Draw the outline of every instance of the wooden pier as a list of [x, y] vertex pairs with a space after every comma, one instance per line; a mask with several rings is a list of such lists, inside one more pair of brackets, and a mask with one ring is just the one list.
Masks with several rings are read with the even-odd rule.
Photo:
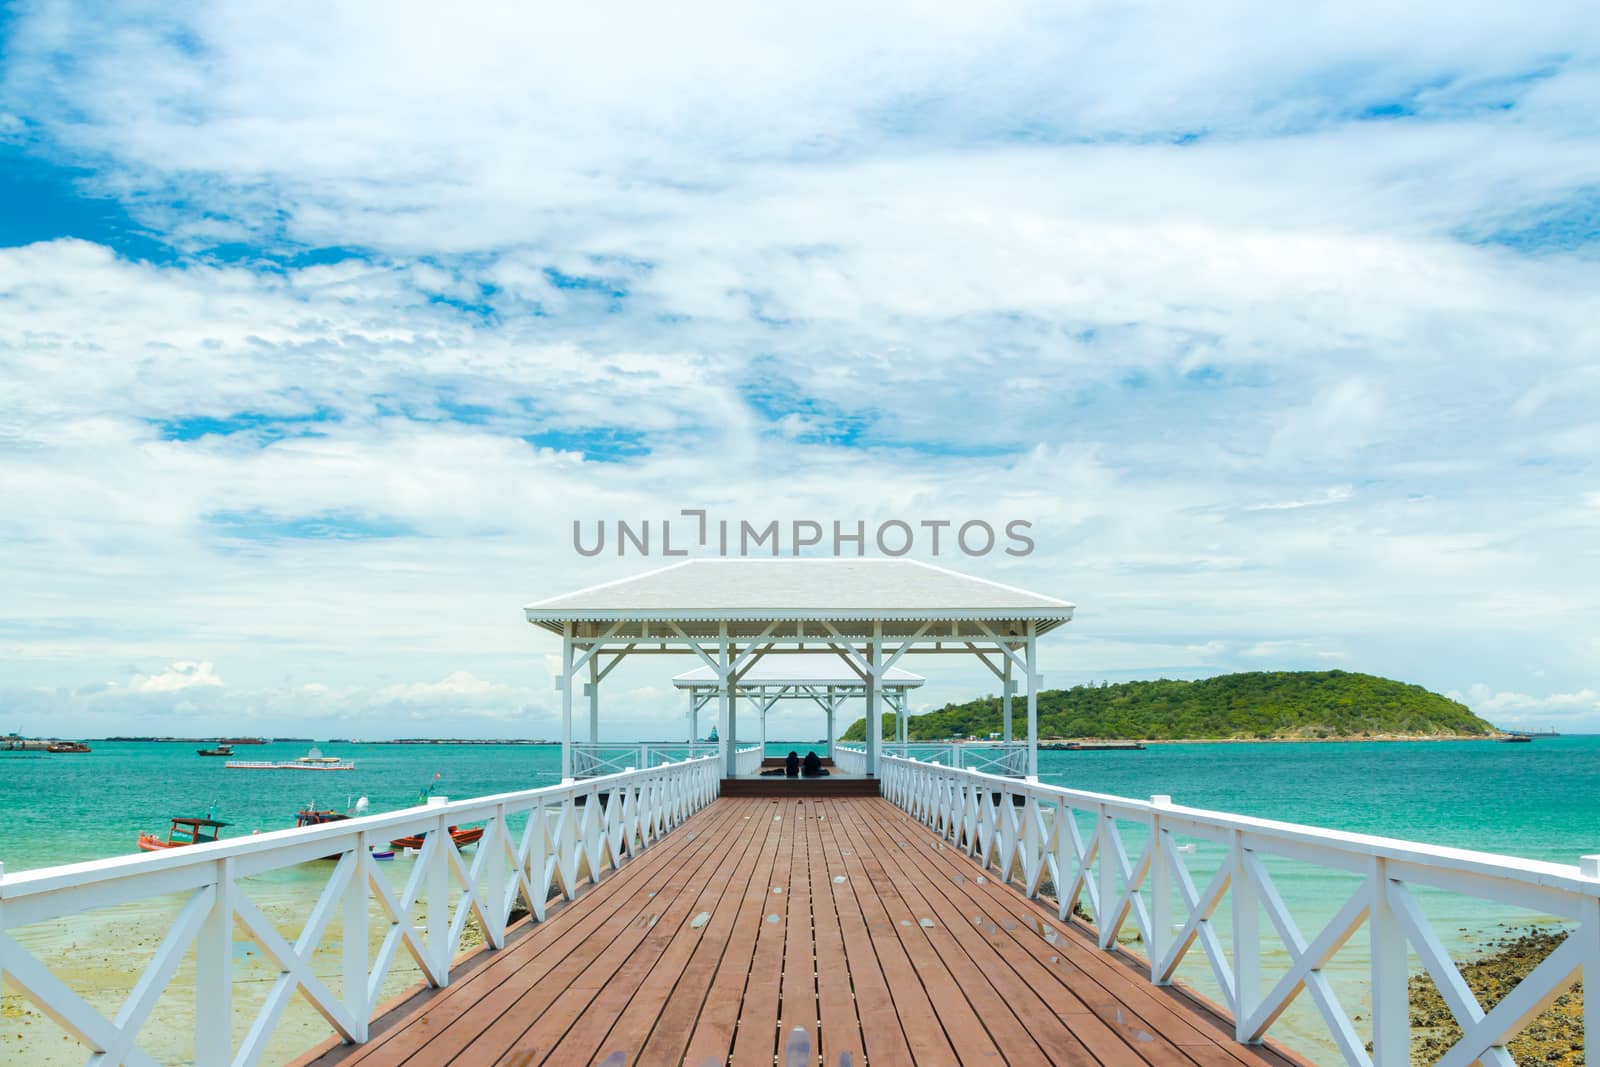
[[995, 881], [975, 863], [883, 798], [719, 798], [650, 849], [537, 924], [522, 926], [499, 952], [485, 952], [457, 970], [449, 986], [418, 994], [374, 1022], [367, 1045], [333, 1045], [310, 1054], [302, 1063], [383, 1065], [588, 1063], [622, 1051], [628, 1064], [773, 1064], [792, 1028], [807, 1029], [827, 1067], [848, 1053], [853, 1064], [1107, 1064], [1125, 1067], [1287, 1065], [1305, 1062], [1275, 1046], [1238, 1045], [1229, 1019], [1180, 987], [1153, 987], [1130, 959], [1103, 952], [1084, 929], [1057, 921], [1054, 911]]

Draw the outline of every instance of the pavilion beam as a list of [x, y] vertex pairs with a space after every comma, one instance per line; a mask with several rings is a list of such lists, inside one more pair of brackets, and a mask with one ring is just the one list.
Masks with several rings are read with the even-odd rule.
[[605, 667], [600, 669], [597, 680], [603, 681], [608, 674], [622, 661], [625, 656], [636, 648], [636, 644], [630, 643], [620, 650], [614, 652], [613, 658]]
[[[1015, 643], [1015, 638], [1011, 637], [1004, 638], [999, 635], [986, 623], [980, 620], [974, 620], [976, 626], [995, 643], [996, 648], [1002, 653], [1005, 659], [1024, 671], [1027, 669], [1024, 657], [1021, 656], [1010, 646]], [[1027, 625], [1027, 633], [1031, 635], [1035, 633], [1035, 624], [1030, 621]]]
[[[622, 621], [612, 624], [603, 634], [591, 641], [585, 641], [585, 651], [576, 660], [573, 665], [574, 672], [584, 666], [603, 649], [604, 643], [619, 632], [623, 625]], [[564, 637], [571, 638], [571, 629], [572, 623], [564, 623]]]
[[829, 686], [827, 692], [827, 704], [826, 708], [827, 726], [826, 736], [827, 740], [827, 755], [830, 760], [834, 759], [836, 735], [835, 716], [838, 699], [835, 694], [835, 687]]
[[933, 623], [926, 623], [914, 633], [903, 641], [886, 662], [882, 664], [880, 672], [880, 681], [887, 673], [899, 660], [928, 630]]
[[997, 678], [1002, 677], [1002, 670], [994, 665], [989, 659], [986, 653], [973, 642], [968, 641], [964, 643], [966, 648], [970, 650]]
[[[768, 640], [779, 626], [779, 622], [772, 622], [755, 638], [742, 654], [737, 657], [732, 666], [732, 673], [736, 675], [742, 674], [746, 667], [746, 663], [753, 655], [757, 660], [773, 647], [775, 642]], [[722, 632], [726, 633], [726, 622], [722, 626]]]
[[588, 702], [589, 734], [589, 740], [591, 744], [597, 744], [599, 740], [598, 732], [599, 728], [599, 709], [598, 692], [600, 677], [597, 658], [591, 658], [588, 663], [589, 671], [589, 680], [585, 687], [585, 692]]
[[881, 636], [881, 622], [874, 622], [869, 645], [869, 670], [866, 682], [866, 748], [865, 771], [868, 777], [878, 777], [879, 752], [881, 745], [881, 661], [882, 657]]
[[1026, 771], [1027, 780], [1033, 782], [1038, 781], [1038, 694], [1042, 679], [1037, 670], [1037, 643], [1036, 624], [1030, 620], [1027, 625], [1026, 645], [1028, 749]]
[[733, 702], [730, 654], [726, 623], [721, 623], [719, 629], [718, 656], [714, 666], [719, 685], [719, 738], [724, 768], [724, 777], [731, 778], [736, 775], [736, 751], [733, 739]]
[[562, 672], [557, 681], [562, 695], [562, 728], [561, 773], [563, 782], [571, 782], [573, 778], [572, 680], [573, 662], [572, 622], [563, 623]]
[[1012, 664], [1009, 658], [1004, 661], [1004, 668], [1002, 676], [1002, 714], [1003, 742], [1010, 743], [1013, 739], [1012, 684]]

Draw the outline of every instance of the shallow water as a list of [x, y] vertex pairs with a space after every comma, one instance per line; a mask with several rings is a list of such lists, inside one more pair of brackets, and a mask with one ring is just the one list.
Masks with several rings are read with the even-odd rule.
[[[1162, 745], [1135, 752], [1041, 752], [1041, 779], [1048, 783], [1133, 797], [1165, 793], [1181, 804], [1569, 863], [1600, 845], [1600, 737], [1566, 737], [1517, 746], [1483, 742]], [[356, 760], [354, 772], [278, 772], [227, 770], [222, 759], [198, 757], [195, 744], [95, 742], [90, 754], [46, 756], [0, 754], [0, 856], [8, 872], [133, 852], [139, 830], [164, 831], [170, 816], [211, 812], [231, 823], [225, 838], [290, 826], [296, 809], [309, 804], [340, 809], [366, 795], [374, 813], [412, 805], [438, 774], [436, 793], [461, 798], [554, 784], [559, 780], [559, 748], [515, 745], [438, 746], [321, 744], [322, 752]], [[1308, 938], [1337, 909], [1356, 883], [1350, 876], [1269, 860], [1268, 868]], [[1426, 895], [1423, 901], [1442, 938], [1467, 953], [1505, 924], [1537, 918], [1457, 896]], [[1351, 1014], [1370, 1018], [1365, 991], [1365, 935], [1360, 933], [1326, 970]], [[325, 875], [310, 865], [264, 878], [261, 895], [281, 907], [291, 926], [296, 900], [313, 896]], [[1272, 1033], [1322, 1061], [1333, 1062], [1313, 1008], [1304, 1001], [1294, 1006]], [[22, 931], [22, 940], [48, 957], [77, 943], [102, 919], [87, 918], [54, 928]], [[282, 1047], [306, 1047], [323, 1032], [303, 1006], [291, 1011]], [[304, 742], [239, 748], [242, 759], [292, 759], [310, 747]], [[166, 900], [118, 917], [158, 939]], [[1221, 853], [1202, 841], [1184, 859], [1203, 886]], [[1197, 948], [1179, 977], [1214, 995], [1209, 969]], [[1268, 950], [1262, 962], [1269, 976], [1287, 964], [1286, 953]], [[1128, 826], [1125, 841], [1134, 855], [1143, 844], [1138, 828]], [[767, 750], [774, 756], [809, 746], [774, 741]], [[44, 1062], [71, 1055], [55, 1037]], [[1227, 908], [1215, 920], [1219, 935], [1227, 945]], [[7, 1015], [21, 1010], [15, 997], [6, 997]], [[409, 865], [403, 858], [393, 872], [401, 881]], [[133, 971], [107, 958], [100, 966]], [[181, 1005], [170, 1020], [183, 1029]]]

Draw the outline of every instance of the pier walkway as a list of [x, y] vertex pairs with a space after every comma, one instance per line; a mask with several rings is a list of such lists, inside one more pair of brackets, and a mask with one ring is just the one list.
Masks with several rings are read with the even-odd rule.
[[1151, 987], [1142, 969], [1097, 948], [1091, 934], [1057, 921], [1055, 911], [988, 877], [981, 867], [885, 799], [848, 797], [722, 798], [695, 815], [655, 846], [492, 952], [459, 969], [448, 987], [419, 994], [374, 1022], [369, 1043], [319, 1049], [303, 1063], [386, 1065], [586, 1063], [622, 1051], [628, 1064], [773, 1064], [788, 1031], [803, 1026], [820, 1046], [821, 1064], [833, 1067], [845, 1052], [858, 1064], [1105, 1064], [1123, 1067], [1286, 1065], [1303, 1063], [1277, 1047], [1237, 1045], [1231, 1021], [1178, 987]]

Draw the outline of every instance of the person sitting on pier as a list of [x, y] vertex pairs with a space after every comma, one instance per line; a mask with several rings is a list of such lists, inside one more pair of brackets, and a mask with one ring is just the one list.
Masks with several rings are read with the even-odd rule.
[[803, 777], [816, 777], [827, 776], [831, 773], [821, 765], [821, 760], [814, 751], [808, 751], [802, 762], [801, 773]]
[[791, 750], [785, 758], [785, 776], [791, 778], [799, 776], [799, 771], [800, 759], [796, 751]]

